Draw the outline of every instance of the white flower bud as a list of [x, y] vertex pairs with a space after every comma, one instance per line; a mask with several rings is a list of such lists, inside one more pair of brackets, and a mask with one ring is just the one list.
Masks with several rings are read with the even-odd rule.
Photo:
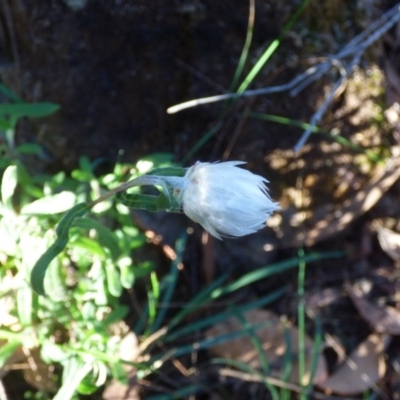
[[263, 228], [268, 217], [276, 210], [280, 209], [278, 203], [272, 202], [266, 187], [267, 179], [236, 166], [245, 163], [240, 161], [230, 161], [217, 163], [197, 163], [188, 169], [183, 180], [183, 185], [175, 189], [174, 196], [182, 206], [184, 212], [188, 217], [202, 225], [205, 230], [218, 239], [225, 237], [239, 237], [253, 233]]

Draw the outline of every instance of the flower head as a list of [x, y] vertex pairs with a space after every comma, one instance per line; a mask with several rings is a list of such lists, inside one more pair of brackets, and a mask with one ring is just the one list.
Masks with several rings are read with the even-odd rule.
[[276, 210], [280, 209], [278, 203], [272, 202], [266, 187], [267, 179], [236, 166], [245, 163], [240, 161], [230, 161], [217, 163], [197, 163], [186, 171], [182, 187], [175, 194], [176, 198], [182, 205], [184, 213], [190, 218], [204, 227], [210, 234], [219, 239], [223, 237], [238, 237], [253, 233], [263, 228], [268, 217]]

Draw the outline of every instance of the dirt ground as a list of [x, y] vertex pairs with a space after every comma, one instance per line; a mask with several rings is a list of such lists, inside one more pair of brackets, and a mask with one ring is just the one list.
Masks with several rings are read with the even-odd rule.
[[[369, 49], [354, 72], [338, 93], [318, 127], [348, 140], [359, 148], [346, 146], [325, 135], [313, 135], [297, 154], [293, 148], [303, 131], [298, 128], [252, 117], [250, 113], [265, 113], [307, 122], [322, 103], [336, 77], [333, 71], [293, 98], [287, 93], [245, 98], [233, 104], [212, 103], [169, 115], [166, 108], [187, 100], [228, 92], [241, 53], [246, 34], [249, 4], [246, 0], [137, 1], [125, 0], [47, 0], [3, 0], [0, 6], [0, 76], [3, 82], [27, 101], [51, 101], [61, 104], [61, 110], [46, 120], [23, 122], [18, 131], [19, 142], [37, 142], [47, 150], [40, 164], [31, 167], [51, 171], [74, 169], [81, 154], [104, 161], [105, 170], [119, 159], [131, 162], [153, 152], [170, 152], [180, 162], [210, 129], [219, 123], [217, 132], [184, 162], [189, 165], [196, 161], [245, 160], [249, 169], [269, 178], [271, 197], [282, 205], [283, 212], [269, 220], [270, 228], [246, 239], [200, 244], [202, 232], [197, 227], [188, 245], [185, 261], [188, 265], [184, 298], [191, 298], [205, 282], [211, 282], [224, 270], [236, 276], [275, 260], [283, 260], [297, 254], [299, 247], [310, 251], [346, 249], [348, 258], [313, 264], [307, 272], [306, 291], [311, 300], [327, 298], [327, 290], [332, 290], [333, 300], [317, 306], [324, 330], [336, 336], [338, 324], [349, 341], [348, 347], [361, 342], [374, 331], [346, 292], [346, 287], [364, 278], [373, 284], [370, 300], [385, 299], [385, 303], [397, 308], [400, 285], [396, 262], [383, 251], [377, 240], [377, 227], [399, 230], [400, 204], [399, 164], [400, 129], [398, 103], [400, 99], [399, 29], [392, 31]], [[355, 2], [326, 0], [311, 2], [283, 39], [280, 46], [251, 85], [252, 89], [285, 83], [328, 55], [335, 53], [390, 6], [390, 2], [359, 1]], [[262, 1], [256, 0], [254, 34], [246, 74], [271, 42], [277, 38], [302, 2]], [[289, 281], [293, 287], [293, 296], [287, 296], [272, 306], [275, 312], [296, 322], [296, 272], [286, 272], [253, 289], [247, 296], [256, 296]], [[400, 399], [400, 385], [395, 367], [399, 361], [398, 340], [395, 336], [390, 345], [390, 366], [379, 384], [378, 399]], [[236, 399], [247, 398], [253, 390], [257, 399], [269, 398], [252, 384], [228, 380], [227, 386], [236, 390]], [[164, 215], [151, 221], [136, 213], [138, 224], [162, 233], [167, 223]], [[200, 378], [217, 385], [212, 371]], [[376, 161], [367, 155], [365, 149], [391, 164]], [[333, 366], [338, 356], [328, 349], [328, 359]]]

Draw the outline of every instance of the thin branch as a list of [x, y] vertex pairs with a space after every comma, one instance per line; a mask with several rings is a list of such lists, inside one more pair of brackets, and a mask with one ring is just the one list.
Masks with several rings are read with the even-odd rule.
[[346, 72], [334, 85], [320, 108], [312, 117], [310, 122], [310, 126], [304, 133], [295, 147], [295, 151], [299, 150], [307, 140], [312, 130], [320, 120], [334, 98], [336, 92], [353, 71], [356, 65], [358, 65], [363, 54], [367, 48], [380, 38], [400, 20], [400, 5], [398, 4], [385, 13], [377, 20], [371, 24], [362, 32], [354, 38], [336, 54], [328, 57], [322, 62], [313, 66], [287, 83], [280, 85], [245, 91], [241, 93], [228, 93], [219, 95], [196, 99], [175, 105], [167, 109], [167, 113], [171, 114], [179, 112], [185, 109], [211, 103], [232, 99], [256, 96], [288, 91], [291, 96], [296, 96], [309, 85], [319, 79], [328, 72], [335, 66], [342, 65]]

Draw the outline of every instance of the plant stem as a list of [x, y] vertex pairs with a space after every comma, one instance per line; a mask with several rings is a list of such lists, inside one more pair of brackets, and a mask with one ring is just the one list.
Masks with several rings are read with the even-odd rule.
[[184, 178], [180, 177], [161, 176], [145, 175], [131, 180], [127, 182], [123, 183], [114, 189], [109, 191], [97, 199], [88, 204], [90, 208], [94, 207], [95, 205], [104, 201], [110, 198], [116, 194], [120, 192], [125, 191], [130, 188], [137, 186], [152, 185], [157, 185], [162, 187], [167, 197], [170, 198], [170, 192], [167, 187], [178, 188], [182, 189], [184, 184]]
[[304, 288], [306, 264], [304, 257], [304, 249], [300, 248], [298, 251], [299, 260], [298, 281], [298, 326], [299, 330], [298, 345], [299, 352], [298, 356], [299, 374], [299, 382], [301, 390], [300, 395], [300, 400], [306, 400], [308, 396], [305, 390], [307, 388], [307, 384], [304, 380], [305, 372], [305, 313]]

